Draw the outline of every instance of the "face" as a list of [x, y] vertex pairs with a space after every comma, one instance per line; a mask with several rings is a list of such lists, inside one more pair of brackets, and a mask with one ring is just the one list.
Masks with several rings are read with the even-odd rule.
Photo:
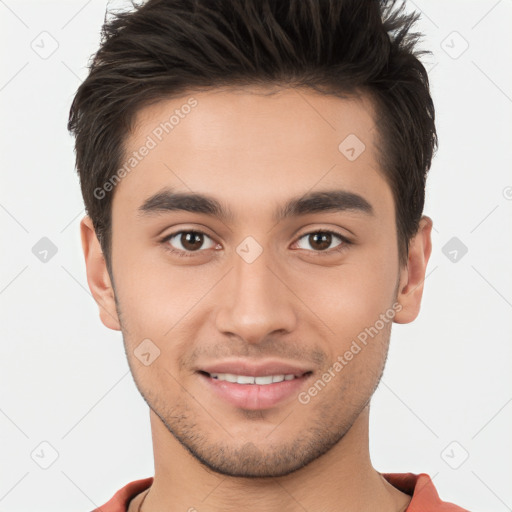
[[[419, 244], [422, 261], [419, 270], [399, 269], [395, 211], [391, 190], [378, 167], [373, 108], [365, 99], [343, 99], [284, 88], [274, 94], [255, 89], [217, 89], [157, 103], [140, 111], [127, 144], [127, 160], [138, 150], [137, 163], [115, 187], [112, 206], [112, 276], [115, 292], [94, 290], [106, 326], [122, 330], [128, 361], [138, 388], [154, 414], [184, 447], [211, 470], [234, 476], [277, 476], [291, 473], [336, 446], [367, 405], [383, 373], [392, 322], [409, 322], [417, 313], [421, 289], [411, 294], [411, 276], [419, 281], [430, 251]], [[87, 262], [90, 282], [94, 280], [93, 263]]]

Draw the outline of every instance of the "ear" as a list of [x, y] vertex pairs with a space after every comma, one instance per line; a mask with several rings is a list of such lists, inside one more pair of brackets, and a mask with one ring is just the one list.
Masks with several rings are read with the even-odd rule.
[[107, 327], [114, 330], [121, 330], [121, 328], [116, 308], [114, 291], [107, 268], [105, 259], [95, 232], [92, 221], [89, 216], [85, 216], [80, 223], [81, 238], [86, 267], [87, 279], [90, 291], [99, 307], [100, 318], [103, 324]]
[[395, 314], [394, 322], [399, 323], [407, 323], [411, 322], [418, 316], [422, 297], [427, 264], [431, 254], [431, 240], [432, 220], [426, 216], [421, 217], [417, 234], [409, 241], [409, 251], [407, 265], [402, 268], [400, 272], [400, 280], [397, 298], [397, 301], [403, 308]]

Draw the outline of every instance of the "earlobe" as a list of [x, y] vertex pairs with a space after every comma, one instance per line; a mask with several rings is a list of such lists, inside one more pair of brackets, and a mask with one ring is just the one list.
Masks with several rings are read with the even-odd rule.
[[408, 323], [413, 321], [419, 314], [427, 265], [431, 254], [431, 240], [432, 220], [426, 216], [422, 216], [417, 233], [411, 240], [409, 244], [409, 251], [407, 264], [401, 271], [399, 288], [397, 296], [397, 301], [401, 306], [401, 310], [397, 312], [394, 318], [394, 322], [399, 323]]
[[80, 223], [80, 227], [82, 246], [85, 260], [87, 277], [89, 288], [99, 308], [100, 318], [103, 324], [107, 327], [114, 330], [121, 330], [120, 324], [116, 308], [114, 291], [100, 244], [97, 238], [92, 221], [89, 216], [85, 216]]

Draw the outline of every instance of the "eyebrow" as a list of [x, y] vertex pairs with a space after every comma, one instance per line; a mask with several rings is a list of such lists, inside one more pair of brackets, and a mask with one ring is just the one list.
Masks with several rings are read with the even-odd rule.
[[[357, 212], [373, 216], [374, 212], [372, 205], [363, 197], [355, 193], [344, 190], [327, 190], [321, 191], [309, 192], [302, 196], [290, 199], [284, 206], [278, 208], [274, 213], [273, 220], [278, 222], [291, 217], [323, 212], [342, 212], [346, 211]], [[210, 215], [227, 222], [234, 220], [234, 216], [229, 207], [213, 197], [198, 193], [176, 192], [169, 188], [165, 188], [146, 199], [138, 209], [138, 216], [150, 216], [162, 214], [171, 211], [185, 211], [193, 213], [200, 213]]]

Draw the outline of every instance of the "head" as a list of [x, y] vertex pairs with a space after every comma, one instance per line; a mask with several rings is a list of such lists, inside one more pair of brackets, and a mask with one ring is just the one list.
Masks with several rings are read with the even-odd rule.
[[[121, 330], [134, 380], [151, 409], [183, 447], [210, 469], [237, 476], [275, 476], [289, 473], [320, 457], [341, 440], [368, 404], [384, 370], [392, 323], [409, 323], [418, 315], [430, 248], [431, 220], [423, 215], [425, 182], [437, 140], [427, 74], [414, 47], [419, 35], [410, 32], [416, 17], [386, 2], [350, 0], [299, 0], [287, 2], [220, 0], [213, 2], [150, 0], [130, 12], [118, 13], [104, 25], [101, 45], [72, 103], [68, 127], [76, 137], [77, 168], [87, 213], [81, 225], [89, 284], [106, 327]], [[270, 406], [254, 398], [236, 406], [211, 391], [206, 369], [220, 361], [292, 362], [306, 373], [298, 393]]]

